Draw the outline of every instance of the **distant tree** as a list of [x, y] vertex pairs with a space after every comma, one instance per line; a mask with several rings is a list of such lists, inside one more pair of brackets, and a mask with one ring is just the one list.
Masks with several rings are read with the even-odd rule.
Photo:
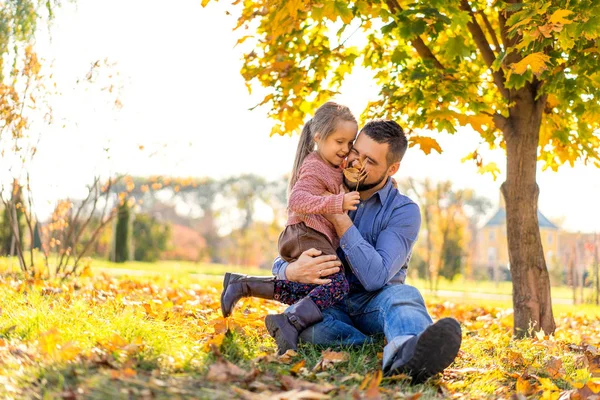
[[161, 253], [166, 250], [171, 234], [171, 230], [169, 224], [161, 223], [155, 218], [146, 214], [136, 214], [132, 226], [132, 239], [134, 251], [134, 260], [152, 262], [159, 260]]
[[112, 258], [113, 262], [122, 263], [131, 260], [131, 206], [128, 201], [123, 201], [121, 205], [119, 206], [117, 214], [117, 220], [115, 229], [114, 248]]

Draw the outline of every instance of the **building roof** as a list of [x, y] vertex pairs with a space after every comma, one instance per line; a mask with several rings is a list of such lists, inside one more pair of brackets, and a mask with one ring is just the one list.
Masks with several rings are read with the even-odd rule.
[[[484, 226], [484, 227], [498, 226], [505, 225], [506, 221], [506, 210], [503, 208], [499, 208], [497, 211]], [[538, 223], [540, 228], [545, 228], [554, 229], [558, 230], [559, 228], [549, 220], [538, 210], [537, 213], [538, 219]]]

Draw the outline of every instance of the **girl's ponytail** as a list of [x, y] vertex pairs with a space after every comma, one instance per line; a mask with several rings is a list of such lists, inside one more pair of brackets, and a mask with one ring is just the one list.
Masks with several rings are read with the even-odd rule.
[[304, 161], [304, 160], [312, 151], [314, 147], [314, 135], [311, 128], [313, 120], [312, 118], [304, 125], [299, 141], [296, 154], [294, 163], [289, 182], [288, 193], [291, 192], [292, 188], [297, 180], [300, 167]]

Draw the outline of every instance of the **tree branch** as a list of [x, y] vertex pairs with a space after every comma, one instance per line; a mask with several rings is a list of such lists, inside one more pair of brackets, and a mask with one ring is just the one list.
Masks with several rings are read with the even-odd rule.
[[509, 40], [506, 25], [507, 18], [506, 18], [502, 10], [498, 10], [498, 16], [500, 28], [500, 34], [503, 44], [503, 45], [506, 50], [509, 46]]
[[[476, 17], [469, 4], [468, 0], [461, 0], [461, 9], [469, 13], [471, 18], [471, 20], [466, 24], [486, 64], [490, 69], [495, 60], [496, 56], [491, 49], [483, 31], [477, 22]], [[503, 71], [500, 69], [497, 71], [492, 71], [493, 78], [495, 83], [503, 97], [507, 100], [509, 100], [509, 92], [504, 85], [505, 79]]]
[[492, 118], [495, 125], [499, 130], [503, 132], [505, 138], [509, 137], [510, 136], [514, 136], [515, 131], [510, 120], [499, 113], [495, 113]]
[[490, 22], [487, 17], [483, 11], [479, 11], [479, 14], [482, 18], [492, 40], [497, 51], [500, 51], [501, 46], [500, 45], [498, 39], [494, 30]]
[[[437, 69], [444, 70], [445, 68], [441, 63], [435, 56], [421, 38], [421, 37], [417, 35], [411, 41], [412, 45], [422, 59], [432, 61]], [[397, 0], [386, 0], [386, 3], [392, 14], [395, 14], [400, 11], [403, 11]]]

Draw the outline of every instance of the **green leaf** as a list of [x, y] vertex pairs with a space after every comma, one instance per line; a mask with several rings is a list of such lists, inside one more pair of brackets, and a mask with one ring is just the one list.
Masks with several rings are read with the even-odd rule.
[[411, 24], [411, 30], [412, 34], [416, 36], [420, 35], [424, 33], [427, 26], [427, 24], [424, 20], [420, 19], [418, 19]]
[[381, 28], [381, 32], [384, 34], [389, 34], [391, 31], [397, 27], [397, 23], [394, 21], [390, 23], [386, 25], [385, 25]]
[[521, 10], [525, 4], [523, 3], [515, 3], [511, 4], [507, 4], [503, 9], [509, 12], [515, 12]]
[[349, 24], [352, 20], [354, 16], [352, 12], [352, 9], [348, 7], [348, 3], [343, 1], [336, 1], [335, 4], [335, 10], [337, 11], [338, 15], [345, 24]]
[[444, 51], [448, 57], [453, 58], [459, 57], [460, 58], [467, 57], [471, 55], [471, 50], [465, 43], [465, 39], [462, 35], [457, 37], [452, 37], [448, 39], [448, 41], [444, 47]]
[[409, 57], [409, 55], [399, 47], [396, 47], [393, 53], [392, 54], [391, 59], [394, 64], [403, 64], [405, 60]]

